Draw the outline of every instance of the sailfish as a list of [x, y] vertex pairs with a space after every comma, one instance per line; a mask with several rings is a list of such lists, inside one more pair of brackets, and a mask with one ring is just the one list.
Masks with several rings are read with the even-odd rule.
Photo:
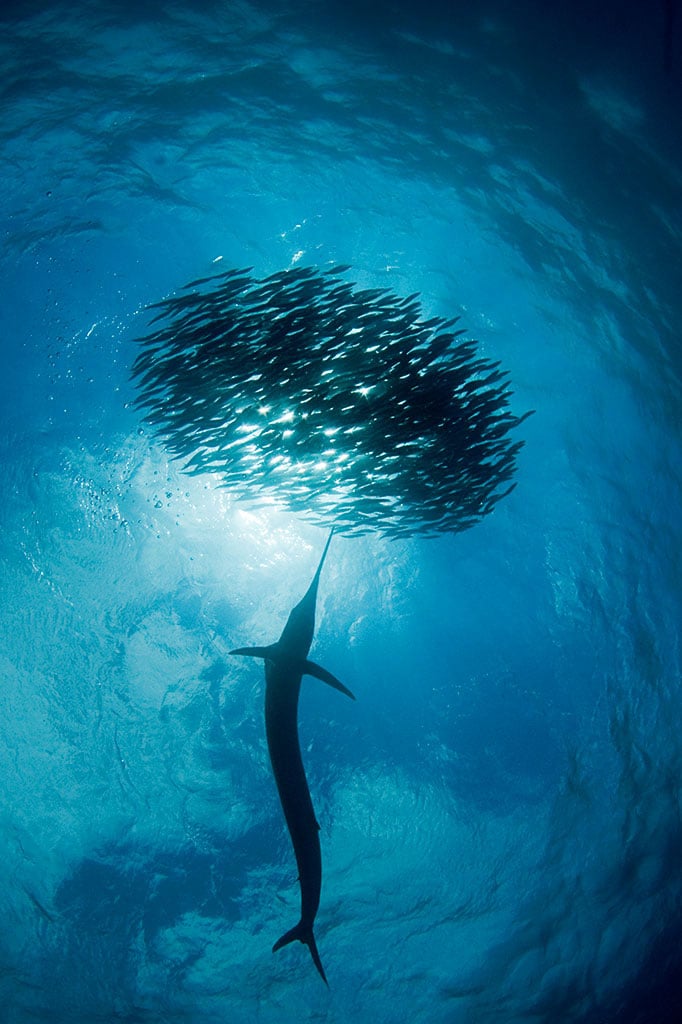
[[322, 872], [319, 830], [302, 761], [298, 733], [298, 701], [303, 674], [313, 676], [353, 699], [354, 695], [335, 676], [307, 658], [314, 635], [316, 603], [319, 579], [332, 536], [333, 529], [328, 538], [318, 566], [306, 594], [291, 612], [279, 640], [270, 646], [237, 648], [229, 653], [263, 659], [265, 664], [265, 720], [267, 743], [273, 773], [298, 867], [301, 898], [301, 910], [299, 922], [280, 937], [273, 947], [273, 952], [297, 940], [308, 946], [315, 965], [324, 982], [328, 984], [317, 947], [313, 927], [320, 901]]

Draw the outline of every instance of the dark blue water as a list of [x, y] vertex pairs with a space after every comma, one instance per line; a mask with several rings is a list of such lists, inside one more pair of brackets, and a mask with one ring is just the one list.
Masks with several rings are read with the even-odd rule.
[[[383, 1022], [663, 1022], [677, 1020], [682, 929], [681, 551], [682, 15], [675, 4], [399, 4], [46, 2], [4, 4], [1, 16], [0, 487], [0, 1018], [3, 1022]], [[326, 991], [302, 945], [269, 952], [298, 914], [295, 869], [267, 759], [262, 718], [262, 671], [227, 656], [231, 647], [274, 640], [313, 573], [326, 534], [288, 512], [247, 508], [209, 477], [186, 478], [139, 422], [129, 375], [147, 304], [220, 266], [253, 266], [256, 274], [333, 261], [351, 264], [358, 285], [421, 293], [428, 314], [461, 317], [485, 354], [510, 369], [517, 415], [530, 408], [514, 492], [471, 532], [435, 539], [334, 538], [321, 580], [314, 657], [357, 693], [356, 705], [306, 678], [300, 713], [301, 741], [320, 826], [325, 879], [315, 933], [332, 989]]]

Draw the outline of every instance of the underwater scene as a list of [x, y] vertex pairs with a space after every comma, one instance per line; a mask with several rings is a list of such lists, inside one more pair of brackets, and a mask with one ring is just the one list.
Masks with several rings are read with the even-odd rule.
[[0, 1021], [4, 1024], [666, 1024], [681, 1019], [682, 984], [682, 11], [678, 2], [329, 0], [3, 0], [0, 31], [0, 284]]

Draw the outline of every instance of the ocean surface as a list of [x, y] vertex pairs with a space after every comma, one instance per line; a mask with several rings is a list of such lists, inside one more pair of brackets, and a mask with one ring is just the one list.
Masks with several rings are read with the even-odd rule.
[[[682, 13], [677, 3], [375, 2], [4, 0], [0, 13], [0, 353], [0, 1021], [4, 1024], [402, 1024], [665, 1024], [680, 1019], [682, 951]], [[355, 692], [356, 703], [305, 677], [299, 716], [302, 751], [321, 831], [324, 888], [315, 931], [329, 990], [299, 943], [272, 954], [272, 943], [299, 918], [296, 871], [264, 744], [262, 665], [228, 656], [232, 647], [273, 642], [311, 579], [328, 534], [291, 510], [250, 507], [210, 474], [188, 476], [141, 419], [130, 374], [153, 303], [222, 268], [251, 267], [258, 278], [292, 267], [348, 264], [357, 287], [420, 295], [426, 316], [458, 317], [483, 354], [509, 371], [514, 415], [536, 410], [520, 427], [516, 488], [471, 530], [432, 538], [333, 537], [321, 580], [313, 657]]]

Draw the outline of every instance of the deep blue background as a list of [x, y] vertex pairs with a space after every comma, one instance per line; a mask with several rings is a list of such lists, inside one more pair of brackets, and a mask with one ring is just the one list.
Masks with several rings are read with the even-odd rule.
[[[0, 999], [2, 1022], [297, 1022], [673, 1021], [679, 1011], [681, 921], [680, 491], [682, 230], [682, 18], [677, 4], [567, 3], [93, 3], [5, 3], [0, 18], [2, 192], [0, 435]], [[301, 708], [302, 746], [320, 824], [325, 875], [316, 935], [332, 988], [326, 992], [302, 946], [270, 954], [271, 943], [297, 918], [295, 871], [264, 748], [261, 670], [228, 658], [231, 647], [273, 641], [313, 572], [326, 535], [283, 511], [247, 509], [211, 479], [187, 478], [148, 434], [133, 409], [129, 373], [147, 304], [217, 267], [253, 265], [255, 274], [330, 261], [349, 263], [359, 285], [422, 293], [426, 313], [460, 316], [485, 353], [511, 370], [515, 411], [538, 410], [524, 425], [517, 489], [474, 531], [437, 540], [334, 539], [322, 579], [314, 656], [357, 693], [356, 705], [306, 679]]]

